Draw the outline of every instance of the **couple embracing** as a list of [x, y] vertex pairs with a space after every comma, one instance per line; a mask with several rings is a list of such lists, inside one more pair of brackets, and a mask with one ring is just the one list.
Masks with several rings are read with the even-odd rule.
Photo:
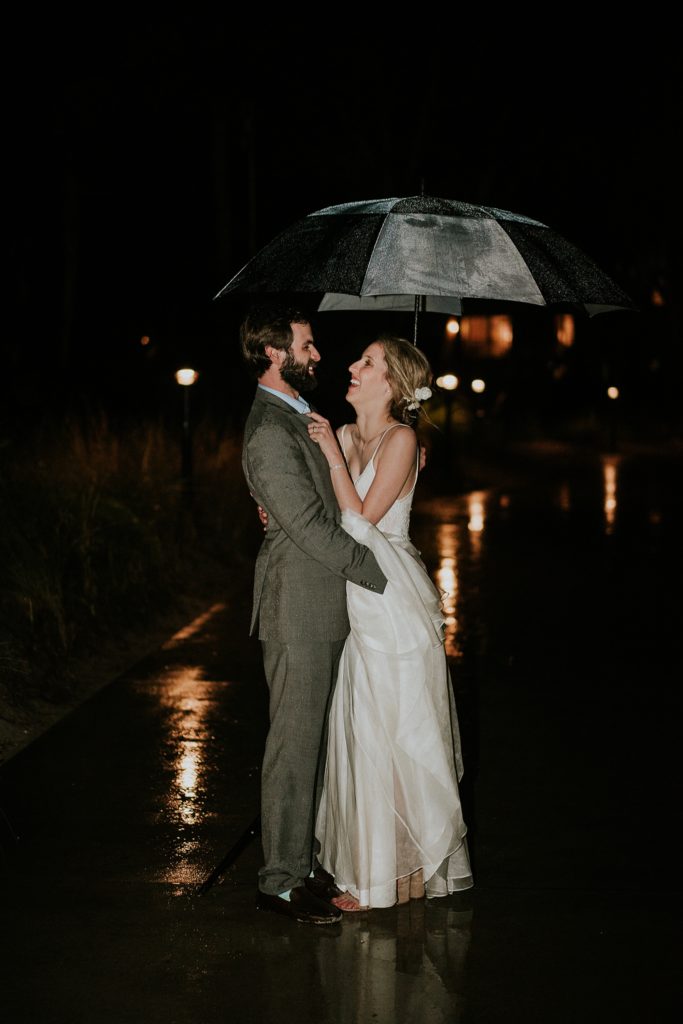
[[443, 642], [443, 619], [437, 594], [408, 535], [411, 504], [420, 465], [420, 450], [413, 427], [422, 400], [429, 396], [430, 366], [421, 351], [403, 339], [381, 336], [351, 365], [347, 399], [357, 418], [335, 432], [304, 398], [314, 387], [319, 355], [307, 316], [296, 308], [270, 308], [248, 314], [241, 328], [242, 352], [259, 385], [244, 431], [243, 466], [250, 491], [268, 515], [268, 527], [256, 562], [252, 633], [257, 625], [270, 697], [270, 724], [262, 770], [262, 835], [265, 863], [259, 874], [258, 906], [309, 924], [332, 924], [346, 912], [389, 906], [424, 896], [441, 896], [473, 885], [457, 784], [462, 774], [458, 726]]

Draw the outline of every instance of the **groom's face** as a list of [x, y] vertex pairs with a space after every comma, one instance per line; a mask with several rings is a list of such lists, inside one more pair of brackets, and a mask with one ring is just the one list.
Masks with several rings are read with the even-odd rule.
[[293, 340], [280, 365], [280, 376], [294, 389], [300, 393], [310, 391], [318, 385], [315, 376], [316, 366], [320, 359], [320, 355], [314, 344], [313, 336], [310, 324], [304, 323], [291, 323]]

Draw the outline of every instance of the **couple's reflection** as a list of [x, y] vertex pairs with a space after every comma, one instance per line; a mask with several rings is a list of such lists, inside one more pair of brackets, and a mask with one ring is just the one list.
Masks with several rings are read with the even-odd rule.
[[[470, 940], [472, 909], [455, 909], [450, 898], [447, 903], [442, 900], [416, 900], [398, 908], [355, 916], [345, 915], [342, 933], [333, 947], [329, 943], [318, 947], [318, 963], [323, 991], [336, 994], [328, 1009], [330, 1020], [361, 1022], [369, 1020], [407, 1022], [457, 1021], [462, 1019], [464, 997], [465, 965]], [[336, 1002], [336, 1017], [332, 1010]]]
[[312, 1019], [342, 1024], [396, 1022], [455, 1022], [464, 1020], [465, 973], [473, 915], [470, 895], [463, 894], [442, 899], [412, 901], [404, 906], [354, 915], [347, 913], [333, 936], [330, 929], [299, 929], [293, 934], [278, 936], [262, 931], [260, 941], [263, 957], [262, 968], [268, 974], [261, 992], [265, 1002], [273, 999], [272, 1011], [282, 1011], [283, 952], [282, 943], [286, 941], [286, 958], [299, 979], [305, 980], [308, 999], [297, 985], [298, 1020]]

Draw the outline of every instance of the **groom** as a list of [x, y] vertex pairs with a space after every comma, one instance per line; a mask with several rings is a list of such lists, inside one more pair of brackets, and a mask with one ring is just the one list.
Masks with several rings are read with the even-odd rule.
[[291, 307], [269, 307], [248, 314], [241, 327], [242, 353], [259, 386], [243, 433], [243, 469], [251, 493], [268, 513], [268, 529], [256, 561], [251, 633], [258, 627], [270, 697], [270, 723], [262, 770], [262, 835], [265, 863], [259, 874], [258, 908], [283, 914], [303, 923], [331, 924], [341, 919], [341, 912], [329, 902], [338, 892], [330, 875], [314, 864], [314, 826], [325, 761], [327, 711], [341, 653], [349, 628], [346, 606], [346, 580], [380, 594], [387, 583], [370, 550], [354, 541], [340, 526], [340, 513], [330, 478], [333, 469], [307, 433], [309, 405], [303, 395], [316, 387], [315, 372], [320, 358], [306, 314]]

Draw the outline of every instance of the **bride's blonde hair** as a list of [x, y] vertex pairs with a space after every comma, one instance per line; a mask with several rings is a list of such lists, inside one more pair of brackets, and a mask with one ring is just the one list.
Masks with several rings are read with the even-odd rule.
[[432, 369], [424, 353], [414, 345], [405, 339], [400, 337], [384, 334], [377, 338], [377, 342], [382, 345], [387, 370], [386, 377], [392, 391], [392, 399], [389, 412], [393, 418], [401, 422], [413, 425], [421, 412], [421, 406], [415, 395], [416, 390], [430, 386], [432, 379]]

